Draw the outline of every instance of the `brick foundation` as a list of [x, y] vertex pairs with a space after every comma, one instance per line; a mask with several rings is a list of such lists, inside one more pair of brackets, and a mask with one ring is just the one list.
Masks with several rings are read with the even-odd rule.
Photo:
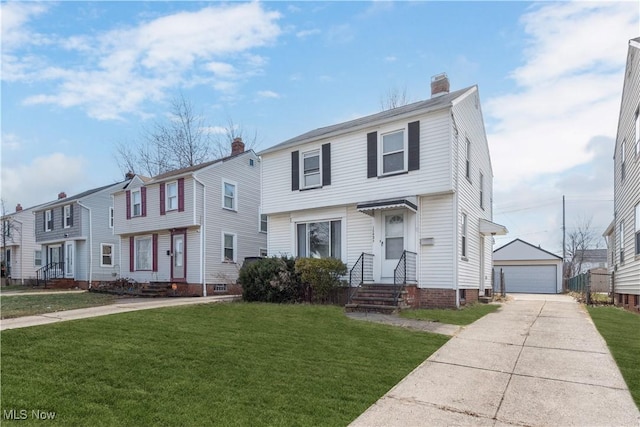
[[478, 301], [479, 295], [479, 290], [477, 289], [460, 289], [460, 305], [462, 306], [470, 304]]
[[[168, 291], [170, 296], [203, 296], [203, 288], [202, 284], [175, 283], [177, 289]], [[213, 284], [207, 284], [207, 296], [224, 295], [242, 295], [242, 287], [238, 284], [226, 284], [226, 290], [222, 290], [221, 286]], [[215, 290], [217, 286], [220, 290]]]
[[640, 313], [640, 295], [628, 294], [624, 294], [616, 293], [614, 300], [616, 306], [624, 308], [626, 310], [637, 313]]
[[[406, 306], [413, 308], [456, 308], [456, 291], [453, 289], [443, 289], [419, 288], [415, 285], [408, 285], [404, 287], [405, 292], [404, 299]], [[460, 306], [477, 302], [479, 299], [479, 289], [460, 289]], [[485, 296], [490, 297], [492, 293], [490, 289], [485, 289]], [[464, 298], [461, 297], [464, 293]]]

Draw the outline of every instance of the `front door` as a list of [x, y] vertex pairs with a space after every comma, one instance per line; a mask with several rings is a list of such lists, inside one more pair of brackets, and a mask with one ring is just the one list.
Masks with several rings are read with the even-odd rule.
[[6, 249], [5, 256], [5, 271], [4, 273], [6, 277], [11, 277], [11, 249]]
[[62, 251], [61, 245], [56, 245], [54, 246], [49, 246], [47, 252], [48, 253], [47, 258], [47, 264], [51, 265], [52, 273], [56, 277], [60, 277], [61, 273]]
[[382, 223], [383, 221], [383, 234], [384, 238], [382, 246], [382, 277], [394, 279], [394, 271], [402, 255], [405, 248], [405, 216], [403, 212], [390, 212], [383, 214]]
[[65, 276], [70, 278], [74, 277], [74, 241], [70, 242], [66, 242], [65, 245], [64, 256], [65, 254]]
[[184, 281], [186, 277], [185, 274], [185, 270], [186, 254], [185, 247], [186, 233], [180, 233], [176, 234], [172, 234], [172, 281]]

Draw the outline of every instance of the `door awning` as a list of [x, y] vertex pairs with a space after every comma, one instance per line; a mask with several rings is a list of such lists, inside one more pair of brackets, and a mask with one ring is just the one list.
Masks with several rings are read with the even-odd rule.
[[481, 234], [486, 235], [505, 235], [509, 232], [505, 227], [499, 224], [480, 218], [479, 221], [479, 229]]
[[417, 206], [415, 202], [412, 198], [396, 198], [394, 199], [378, 200], [365, 202], [357, 204], [357, 210], [368, 215], [373, 216], [376, 210], [399, 209], [407, 209], [417, 213]]

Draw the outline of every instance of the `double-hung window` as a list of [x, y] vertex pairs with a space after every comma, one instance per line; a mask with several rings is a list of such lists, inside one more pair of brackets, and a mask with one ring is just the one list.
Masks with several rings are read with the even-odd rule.
[[223, 245], [222, 249], [223, 253], [222, 262], [237, 262], [237, 253], [236, 249], [237, 243], [237, 239], [236, 234], [230, 233], [223, 233]]
[[626, 153], [625, 155], [626, 147], [626, 140], [623, 140], [621, 146], [620, 160], [621, 166], [621, 180], [625, 180], [626, 168]]
[[260, 222], [259, 231], [262, 232], [266, 233], [268, 224], [267, 221], [267, 215], [265, 214], [260, 214]]
[[331, 258], [341, 259], [341, 220], [335, 220], [333, 221], [297, 223], [297, 254], [299, 257], [322, 258]]
[[640, 106], [639, 108], [636, 112], [635, 117], [635, 139], [636, 141], [635, 146], [635, 150], [636, 156], [640, 155]]
[[113, 229], [114, 225], [114, 209], [113, 207], [109, 207], [109, 228]]
[[71, 205], [65, 205], [63, 208], [64, 216], [63, 220], [64, 222], [63, 224], [64, 228], [70, 228], [72, 225], [72, 216]]
[[624, 256], [625, 242], [624, 237], [625, 239], [624, 232], [624, 221], [621, 221], [619, 227], [619, 251], [620, 263], [623, 264], [624, 262]]
[[114, 248], [114, 244], [109, 244], [101, 243], [101, 267], [111, 267], [115, 264], [113, 262]]
[[461, 256], [464, 258], [468, 257], [467, 256], [467, 247], [468, 243], [467, 232], [467, 216], [466, 214], [462, 214], [461, 247]]
[[479, 176], [480, 196], [480, 205], [481, 209], [484, 209], [484, 177], [482, 172], [481, 171]]
[[34, 266], [42, 266], [42, 250], [35, 250], [34, 253]]
[[467, 137], [466, 141], [466, 145], [465, 164], [465, 170], [466, 178], [470, 180], [471, 180], [471, 164], [470, 166], [471, 158], [471, 142]]
[[145, 270], [149, 271], [152, 270], [152, 236], [143, 236], [135, 238], [135, 270]]
[[387, 133], [381, 135], [381, 167], [383, 175], [406, 171], [406, 161], [407, 149], [404, 129]]
[[141, 192], [140, 190], [136, 190], [131, 192], [131, 208], [132, 206], [131, 216], [135, 216], [134, 217], [143, 215], [142, 214], [142, 203]]
[[51, 231], [53, 228], [53, 211], [51, 210], [46, 210], [45, 213], [45, 231]]
[[237, 210], [237, 197], [236, 184], [232, 182], [227, 182], [223, 181], [223, 189], [222, 187], [223, 195], [223, 208], [230, 210]]
[[166, 184], [166, 211], [174, 210], [178, 209], [178, 182], [174, 181]]
[[638, 203], [635, 207], [635, 255], [640, 255], [640, 203]]
[[302, 171], [302, 175], [303, 188], [313, 188], [321, 185], [320, 152], [319, 150], [314, 150], [308, 152], [302, 153], [302, 162], [303, 166]]

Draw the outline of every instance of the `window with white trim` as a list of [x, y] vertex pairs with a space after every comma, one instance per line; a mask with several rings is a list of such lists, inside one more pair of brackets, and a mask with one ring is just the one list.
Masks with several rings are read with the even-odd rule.
[[173, 181], [175, 182], [170, 182], [166, 184], [166, 202], [165, 206], [167, 211], [174, 210], [178, 209], [178, 181]]
[[624, 251], [625, 247], [624, 234], [624, 221], [621, 221], [619, 225], [619, 253], [620, 263], [623, 264], [624, 262]]
[[265, 233], [267, 232], [268, 223], [267, 216], [266, 214], [260, 214], [260, 218], [259, 231]]
[[237, 238], [236, 234], [232, 233], [223, 233], [222, 246], [222, 262], [237, 262], [237, 252], [236, 248], [237, 244]]
[[635, 207], [635, 255], [640, 255], [640, 203], [638, 203]]
[[237, 210], [237, 197], [236, 184], [232, 182], [223, 181], [222, 191], [223, 193], [223, 208], [231, 210]]
[[301, 154], [302, 166], [301, 172], [302, 188], [310, 188], [319, 187], [322, 181], [321, 176], [321, 171], [320, 150], [315, 150], [307, 152]]
[[10, 219], [6, 219], [2, 221], [2, 231], [3, 235], [7, 238], [11, 238], [12, 234], [12, 224]]
[[71, 221], [72, 221], [71, 216], [71, 205], [66, 205], [63, 207], [64, 217], [63, 221], [64, 227], [65, 228], [70, 228], [72, 224]]
[[114, 252], [114, 244], [109, 244], [101, 243], [101, 267], [112, 267], [114, 264], [113, 260]]
[[109, 207], [109, 226], [112, 230], [114, 226], [114, 209], [113, 207]]
[[53, 213], [51, 209], [45, 211], [45, 231], [51, 231], [53, 228]]
[[142, 214], [142, 204], [141, 191], [139, 190], [133, 190], [131, 193], [131, 216], [134, 217], [141, 216]]
[[636, 155], [640, 155], [640, 107], [639, 107], [635, 115], [635, 141], [636, 139], [635, 149]]
[[463, 213], [462, 216], [461, 237], [461, 256], [466, 259], [467, 255], [468, 238], [467, 235], [467, 215]]
[[407, 171], [407, 141], [405, 135], [405, 130], [401, 129], [386, 133], [381, 134], [380, 165], [380, 170], [382, 171], [382, 175]]
[[471, 169], [470, 165], [471, 155], [471, 142], [468, 137], [467, 139], [466, 137], [466, 144], [465, 165], [465, 170], [466, 178], [470, 180], [471, 180]]
[[140, 236], [135, 238], [135, 270], [137, 271], [141, 270], [152, 271], [152, 248], [153, 244], [152, 240], [152, 236]]
[[265, 248], [259, 248], [259, 256], [262, 257], [267, 257], [268, 255], [268, 250]]
[[301, 257], [320, 258], [332, 258], [341, 259], [341, 220], [336, 220], [332, 221], [296, 223], [297, 235], [297, 256]]
[[34, 266], [38, 267], [41, 266], [42, 266], [42, 250], [35, 250], [34, 253]]
[[479, 176], [480, 196], [480, 205], [481, 209], [484, 209], [484, 177], [482, 172], [481, 171]]

